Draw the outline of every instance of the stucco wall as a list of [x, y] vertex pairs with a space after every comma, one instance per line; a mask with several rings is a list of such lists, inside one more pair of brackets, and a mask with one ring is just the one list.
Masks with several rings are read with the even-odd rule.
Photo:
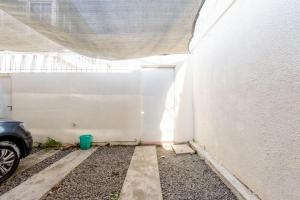
[[13, 119], [21, 120], [25, 122], [27, 128], [31, 131], [35, 141], [41, 141], [47, 137], [51, 137], [63, 142], [72, 143], [78, 141], [78, 136], [83, 133], [88, 132], [94, 134], [94, 141], [100, 142], [111, 141], [133, 141], [140, 139], [141, 129], [141, 112], [140, 79], [140, 74], [138, 70], [126, 73], [21, 73], [12, 75], [12, 100], [14, 108], [12, 114]]
[[31, 131], [35, 141], [42, 141], [47, 137], [51, 137], [66, 143], [78, 142], [78, 136], [83, 133], [88, 132], [92, 133], [96, 142], [105, 142], [109, 141], [124, 142], [137, 141], [141, 140], [144, 142], [158, 142], [169, 139], [173, 141], [174, 129], [174, 115], [169, 110], [174, 108], [174, 92], [170, 92], [174, 79], [174, 74], [173, 69], [154, 69], [145, 72], [140, 70], [132, 70], [120, 72], [86, 73], [20, 73], [12, 74], [12, 101], [13, 107], [12, 118], [24, 121], [27, 127]]
[[190, 46], [191, 56], [187, 62], [189, 66], [193, 68], [193, 91], [195, 126], [195, 140], [213, 157], [261, 198], [267, 200], [300, 200], [300, 77], [300, 2], [296, 0], [277, 1], [271, 0], [254, 1], [250, 0], [207, 0], [199, 16], [193, 40]]
[[183, 63], [178, 63], [175, 70], [175, 79], [174, 83], [175, 87], [175, 119], [175, 127], [174, 142], [183, 142], [192, 141], [194, 132], [193, 113], [193, 93], [192, 84], [192, 68], [188, 66], [187, 62]]

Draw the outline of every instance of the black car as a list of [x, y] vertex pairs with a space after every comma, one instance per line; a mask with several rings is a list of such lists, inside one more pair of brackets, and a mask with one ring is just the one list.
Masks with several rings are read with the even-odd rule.
[[32, 146], [33, 140], [30, 132], [26, 130], [23, 123], [18, 121], [6, 120], [0, 120], [0, 183], [4, 181], [12, 175], [18, 167], [20, 159], [26, 157], [30, 153]]

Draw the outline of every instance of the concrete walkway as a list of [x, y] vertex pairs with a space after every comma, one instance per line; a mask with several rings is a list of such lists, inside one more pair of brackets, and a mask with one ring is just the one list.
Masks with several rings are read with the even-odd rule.
[[71, 153], [65, 157], [51, 165], [42, 171], [36, 174], [30, 178], [26, 181], [1, 196], [0, 195], [0, 200], [9, 200], [7, 199], [16, 200], [38, 200], [49, 191], [77, 166], [94, 152], [97, 149], [95, 148], [88, 150], [84, 151], [78, 150]]
[[156, 150], [156, 146], [136, 146], [135, 150], [124, 182], [120, 196], [120, 200], [162, 200], [162, 193], [161, 189], [159, 173], [158, 168], [158, 164]]

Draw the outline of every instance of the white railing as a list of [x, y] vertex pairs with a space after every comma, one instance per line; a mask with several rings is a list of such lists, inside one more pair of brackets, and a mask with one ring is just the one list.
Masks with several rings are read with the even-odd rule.
[[24, 52], [20, 53], [16, 52], [0, 52], [0, 73], [7, 73], [30, 72], [98, 72], [121, 71], [126, 71], [135, 69], [140, 66], [140, 62], [136, 60], [111, 61], [88, 57], [73, 53], [66, 52], [54, 53], [36, 53]]

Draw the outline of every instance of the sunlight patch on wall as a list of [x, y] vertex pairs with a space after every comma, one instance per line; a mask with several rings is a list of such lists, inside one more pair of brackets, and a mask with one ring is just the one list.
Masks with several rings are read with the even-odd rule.
[[174, 139], [174, 114], [175, 116], [174, 109], [174, 90], [175, 90], [174, 86], [174, 82], [173, 82], [169, 89], [166, 97], [165, 108], [160, 125], [161, 135], [161, 141], [164, 142], [173, 141]]

